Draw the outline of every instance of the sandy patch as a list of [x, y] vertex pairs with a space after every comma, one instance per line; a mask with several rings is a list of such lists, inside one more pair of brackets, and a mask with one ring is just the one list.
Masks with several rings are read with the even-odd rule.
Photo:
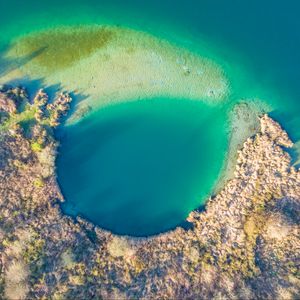
[[[164, 97], [185, 98], [204, 101], [214, 104], [224, 99], [229, 89], [227, 80], [221, 68], [211, 61], [183, 48], [145, 33], [117, 27], [98, 27], [71, 27], [36, 33], [24, 37], [17, 40], [8, 53], [9, 60], [24, 61], [20, 58], [29, 57], [27, 62], [19, 66], [18, 78], [25, 77], [34, 80], [42, 78], [45, 86], [61, 85], [63, 89], [76, 92], [86, 97], [77, 107], [77, 112], [73, 119], [80, 116], [80, 112], [88, 107], [95, 108], [118, 102], [156, 97]], [[16, 80], [16, 73], [12, 72], [5, 76], [1, 81]], [[105, 33], [105, 39], [101, 36]]]

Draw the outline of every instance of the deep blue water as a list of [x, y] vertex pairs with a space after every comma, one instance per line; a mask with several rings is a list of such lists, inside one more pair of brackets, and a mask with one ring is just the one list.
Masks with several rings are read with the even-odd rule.
[[[74, 216], [80, 215], [115, 233], [142, 236], [154, 234], [173, 228], [183, 221], [190, 211], [202, 205], [212, 189], [220, 171], [227, 148], [227, 134], [224, 127], [225, 117], [224, 112], [195, 101], [159, 99], [155, 99], [115, 105], [98, 111], [76, 124], [66, 127], [62, 132], [61, 152], [57, 162], [59, 182], [67, 201], [63, 206], [65, 212]], [[214, 122], [207, 126], [213, 117]]]

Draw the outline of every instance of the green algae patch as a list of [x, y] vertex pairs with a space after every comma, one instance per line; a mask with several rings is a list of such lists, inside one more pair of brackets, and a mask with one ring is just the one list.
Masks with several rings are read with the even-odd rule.
[[97, 50], [106, 46], [112, 39], [114, 35], [113, 31], [104, 27], [95, 27], [79, 28], [68, 28], [46, 31], [27, 36], [18, 41], [18, 45], [17, 45], [19, 54], [26, 57], [33, 54], [32, 62], [50, 71], [54, 71], [68, 67], [82, 59], [87, 57]]

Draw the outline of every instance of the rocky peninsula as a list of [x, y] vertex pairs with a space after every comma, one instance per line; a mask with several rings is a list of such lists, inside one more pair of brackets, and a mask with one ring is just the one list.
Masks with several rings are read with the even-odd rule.
[[276, 122], [266, 115], [261, 116], [259, 133], [247, 139], [239, 153], [233, 178], [227, 182], [221, 191], [209, 199], [204, 211], [194, 211], [188, 216], [189, 229], [179, 228], [161, 235], [147, 238], [137, 238], [118, 236], [103, 230], [80, 218], [74, 219], [62, 214], [59, 203], [63, 198], [56, 180], [55, 165], [58, 143], [53, 134], [61, 119], [69, 109], [71, 99], [68, 94], [61, 94], [50, 103], [46, 94], [41, 90], [31, 102], [23, 88], [2, 87], [0, 93], [0, 116], [1, 120], [0, 145], [0, 298], [9, 299], [196, 299], [295, 299], [299, 297], [300, 287], [299, 253], [300, 247], [300, 171], [291, 165], [291, 156], [285, 151], [293, 145], [286, 132]]

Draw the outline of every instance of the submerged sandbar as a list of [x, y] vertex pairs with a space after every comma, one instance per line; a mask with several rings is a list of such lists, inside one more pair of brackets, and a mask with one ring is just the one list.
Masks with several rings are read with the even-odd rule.
[[154, 97], [165, 97], [184, 98], [204, 101], [215, 103], [223, 99], [228, 92], [228, 83], [221, 67], [210, 60], [177, 45], [143, 32], [115, 26], [77, 26], [73, 27], [60, 27], [45, 31], [30, 33], [15, 40], [7, 54], [7, 59], [21, 65], [15, 70], [0, 79], [6, 81], [21, 82], [24, 77], [34, 80], [42, 79], [45, 85], [51, 86], [58, 85], [65, 89], [82, 95], [85, 99], [76, 107], [81, 110], [103, 106], [108, 104], [136, 99], [148, 99]]

